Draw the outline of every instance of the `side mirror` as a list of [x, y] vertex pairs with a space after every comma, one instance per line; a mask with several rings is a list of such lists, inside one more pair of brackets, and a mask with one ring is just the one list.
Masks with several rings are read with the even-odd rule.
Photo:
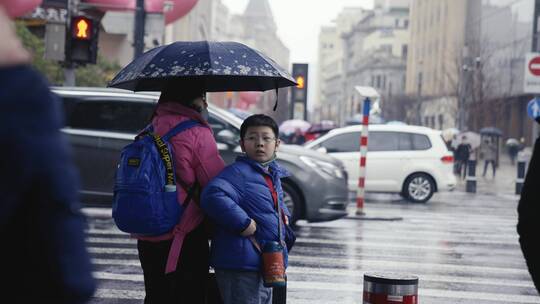
[[235, 140], [235, 134], [231, 131], [227, 129], [223, 129], [217, 133], [216, 138], [218, 141], [223, 142], [228, 144], [232, 144]]
[[318, 152], [326, 153], [328, 152], [326, 148], [322, 146], [318, 148], [315, 150]]

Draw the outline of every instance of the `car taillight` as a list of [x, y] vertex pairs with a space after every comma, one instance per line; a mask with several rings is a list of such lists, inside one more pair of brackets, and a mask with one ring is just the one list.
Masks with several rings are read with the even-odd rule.
[[441, 161], [444, 163], [453, 163], [454, 161], [454, 157], [452, 156], [445, 156], [441, 158]]

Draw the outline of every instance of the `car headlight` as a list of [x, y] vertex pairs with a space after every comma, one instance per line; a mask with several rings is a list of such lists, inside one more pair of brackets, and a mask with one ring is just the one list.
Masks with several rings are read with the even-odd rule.
[[329, 162], [305, 156], [300, 156], [299, 158], [307, 165], [312, 168], [316, 170], [315, 171], [323, 173], [332, 177], [336, 177], [340, 179], [344, 178], [343, 171], [337, 166]]

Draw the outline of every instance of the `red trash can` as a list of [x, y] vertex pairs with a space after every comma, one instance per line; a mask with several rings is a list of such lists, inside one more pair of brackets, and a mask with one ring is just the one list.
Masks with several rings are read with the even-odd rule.
[[418, 277], [411, 275], [392, 273], [365, 273], [364, 276], [363, 304], [418, 304]]

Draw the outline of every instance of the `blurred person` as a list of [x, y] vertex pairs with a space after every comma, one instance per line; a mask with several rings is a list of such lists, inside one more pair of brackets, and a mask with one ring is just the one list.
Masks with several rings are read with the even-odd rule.
[[[284, 240], [287, 245], [282, 248], [284, 263], [283, 267], [287, 266], [288, 253], [292, 246], [294, 235], [289, 225], [290, 213], [283, 201], [283, 192], [280, 179], [290, 175], [275, 161], [280, 142], [278, 135], [278, 126], [272, 118], [262, 114], [248, 117], [241, 126], [241, 147], [245, 155], [238, 157], [234, 163], [226, 167], [204, 190], [202, 196], [202, 208], [216, 223], [216, 230], [212, 241], [211, 264], [215, 270], [219, 288], [225, 304], [270, 304], [272, 300], [272, 289], [264, 286], [261, 272], [262, 266], [261, 249], [271, 242], [280, 242]], [[282, 236], [278, 233], [281, 225]]]
[[458, 174], [463, 178], [461, 179], [465, 179], [467, 172], [467, 167], [471, 152], [472, 152], [472, 148], [470, 144], [466, 142], [467, 138], [464, 134], [461, 141], [458, 145], [456, 149], [456, 159], [458, 163]]
[[[161, 236], [145, 237], [137, 236], [139, 257], [143, 271], [146, 295], [144, 303], [165, 304], [169, 303], [182, 304], [191, 304], [206, 303], [206, 295], [208, 287], [209, 263], [208, 226], [200, 207], [199, 195], [196, 194], [183, 213], [179, 224], [170, 232]], [[208, 123], [208, 108], [203, 87], [193, 86], [189, 88], [168, 86], [162, 92], [152, 122], [154, 132], [162, 136], [181, 122], [192, 120], [199, 121], [199, 125], [184, 131], [172, 137], [169, 141], [171, 145], [175, 169], [177, 176], [178, 202], [183, 203], [192, 187], [202, 188], [224, 168], [224, 162], [220, 156], [211, 128]], [[172, 264], [172, 269], [167, 268]]]
[[0, 79], [0, 98], [2, 109], [0, 113], [0, 135], [2, 142], [0, 161], [0, 195], [2, 199], [0, 206], [0, 233], [4, 245], [0, 253], [0, 267], [6, 280], [2, 285], [2, 298], [19, 303], [85, 303], [92, 297], [96, 287], [89, 255], [86, 248], [84, 231], [85, 223], [78, 200], [78, 178], [70, 157], [67, 143], [61, 135], [62, 117], [59, 100], [50, 90], [46, 80], [29, 66], [30, 56], [16, 37], [13, 27], [0, 0]]
[[521, 140], [519, 144], [515, 144], [507, 145], [507, 147], [509, 155], [511, 162], [512, 165], [515, 165], [515, 161], [518, 153], [521, 149]]
[[494, 143], [490, 140], [486, 138], [480, 148], [480, 152], [484, 160], [484, 167], [482, 176], [485, 177], [486, 175], [487, 169], [489, 164], [491, 164], [492, 168], [492, 177], [494, 178], [496, 173], [496, 169], [497, 149]]
[[[540, 138], [536, 138], [535, 144], [532, 156], [528, 168], [527, 174], [523, 186], [517, 210], [518, 214], [517, 233], [518, 231], [520, 245], [533, 281], [538, 292], [540, 293], [540, 239], [539, 235], [540, 231], [540, 191], [538, 187], [540, 183]], [[535, 120], [540, 124], [540, 117]]]
[[295, 130], [293, 134], [290, 139], [290, 142], [291, 144], [302, 145], [305, 143], [305, 138], [300, 128], [295, 128]]

